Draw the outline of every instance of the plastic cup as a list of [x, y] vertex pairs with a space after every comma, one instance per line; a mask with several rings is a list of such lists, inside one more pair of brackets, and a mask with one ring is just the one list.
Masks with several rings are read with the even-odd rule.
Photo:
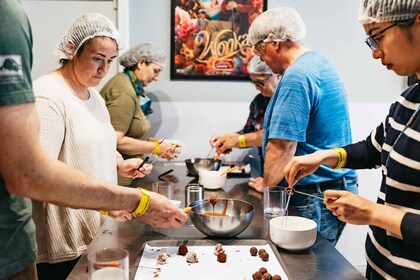
[[103, 248], [90, 252], [88, 256], [88, 260], [89, 280], [129, 280], [129, 254], [126, 250], [119, 248]]
[[160, 194], [166, 197], [171, 200], [173, 200], [174, 196], [174, 184], [171, 182], [162, 181], [158, 181], [153, 183], [152, 184], [152, 191]]
[[286, 205], [287, 201], [287, 197], [286, 193], [285, 188], [276, 186], [277, 187], [268, 187], [268, 186], [264, 188], [264, 213], [265, 217], [271, 218], [281, 216], [285, 216], [287, 213]]

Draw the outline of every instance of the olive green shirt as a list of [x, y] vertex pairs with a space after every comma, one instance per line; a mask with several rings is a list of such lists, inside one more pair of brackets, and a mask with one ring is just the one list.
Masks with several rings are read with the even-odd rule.
[[[119, 73], [107, 82], [100, 92], [105, 101], [108, 110], [110, 114], [111, 122], [115, 130], [123, 133], [128, 137], [141, 140], [148, 140], [149, 136], [149, 131], [151, 126], [149, 121], [144, 114], [140, 106], [139, 100], [128, 76], [123, 73]], [[131, 180], [120, 177], [118, 181], [120, 185], [129, 185], [130, 181]], [[124, 159], [137, 156], [137, 157], [141, 157], [141, 155], [130, 155], [122, 154]]]

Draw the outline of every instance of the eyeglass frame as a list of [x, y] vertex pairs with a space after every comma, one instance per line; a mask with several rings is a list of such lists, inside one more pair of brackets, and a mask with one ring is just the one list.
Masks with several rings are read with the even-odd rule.
[[265, 80], [261, 81], [257, 80], [255, 81], [251, 79], [251, 81], [250, 82], [256, 86], [263, 87], [264, 87], [269, 80], [273, 75], [274, 74], [267, 74], [268, 76]]
[[365, 39], [365, 42], [371, 50], [376, 51], [380, 48], [380, 47], [379, 43], [375, 40], [375, 37], [377, 37], [385, 32], [389, 29], [395, 26], [409, 22], [410, 22], [414, 19], [409, 19], [407, 20], [402, 20], [394, 22], [394, 23], [387, 27], [381, 30], [370, 36]]
[[[258, 42], [254, 45], [253, 50], [254, 54], [260, 56], [261, 56], [261, 51], [265, 49], [266, 49], [266, 42], [263, 41], [265, 40], [262, 40]], [[262, 47], [257, 47], [260, 46]]]

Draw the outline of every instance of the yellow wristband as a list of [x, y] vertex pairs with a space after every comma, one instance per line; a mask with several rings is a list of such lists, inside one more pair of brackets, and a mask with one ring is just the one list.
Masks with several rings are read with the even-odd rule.
[[100, 214], [106, 216], [108, 216], [108, 211], [106, 210], [99, 210]]
[[148, 191], [142, 188], [137, 188], [142, 191], [142, 195], [138, 206], [135, 210], [135, 211], [131, 213], [134, 216], [140, 216], [144, 214], [147, 210], [151, 199], [151, 197]]
[[155, 147], [153, 151], [153, 154], [158, 155], [160, 154], [160, 145], [158, 141], [155, 141], [154, 143], [154, 147]]
[[230, 138], [231, 136], [231, 134], [225, 134], [225, 138], [226, 137]]
[[334, 148], [335, 152], [336, 150], [338, 154], [338, 161], [337, 166], [333, 169], [336, 169], [341, 168], [345, 166], [347, 161], [347, 155], [346, 151], [342, 148]]
[[247, 147], [245, 139], [245, 136], [244, 135], [240, 135], [238, 136], [239, 146], [241, 148], [245, 148]]

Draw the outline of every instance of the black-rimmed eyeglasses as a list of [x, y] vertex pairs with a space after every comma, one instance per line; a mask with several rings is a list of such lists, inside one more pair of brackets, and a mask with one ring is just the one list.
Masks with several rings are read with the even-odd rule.
[[251, 80], [251, 83], [255, 85], [255, 86], [264, 87], [265, 85], [272, 76], [272, 74], [270, 74], [266, 79], [262, 80]]
[[377, 37], [385, 32], [389, 29], [397, 25], [398, 23], [399, 22], [394, 22], [394, 23], [382, 30], [366, 38], [365, 42], [370, 48], [370, 49], [375, 51], [379, 49], [379, 44], [375, 38], [376, 37]]

